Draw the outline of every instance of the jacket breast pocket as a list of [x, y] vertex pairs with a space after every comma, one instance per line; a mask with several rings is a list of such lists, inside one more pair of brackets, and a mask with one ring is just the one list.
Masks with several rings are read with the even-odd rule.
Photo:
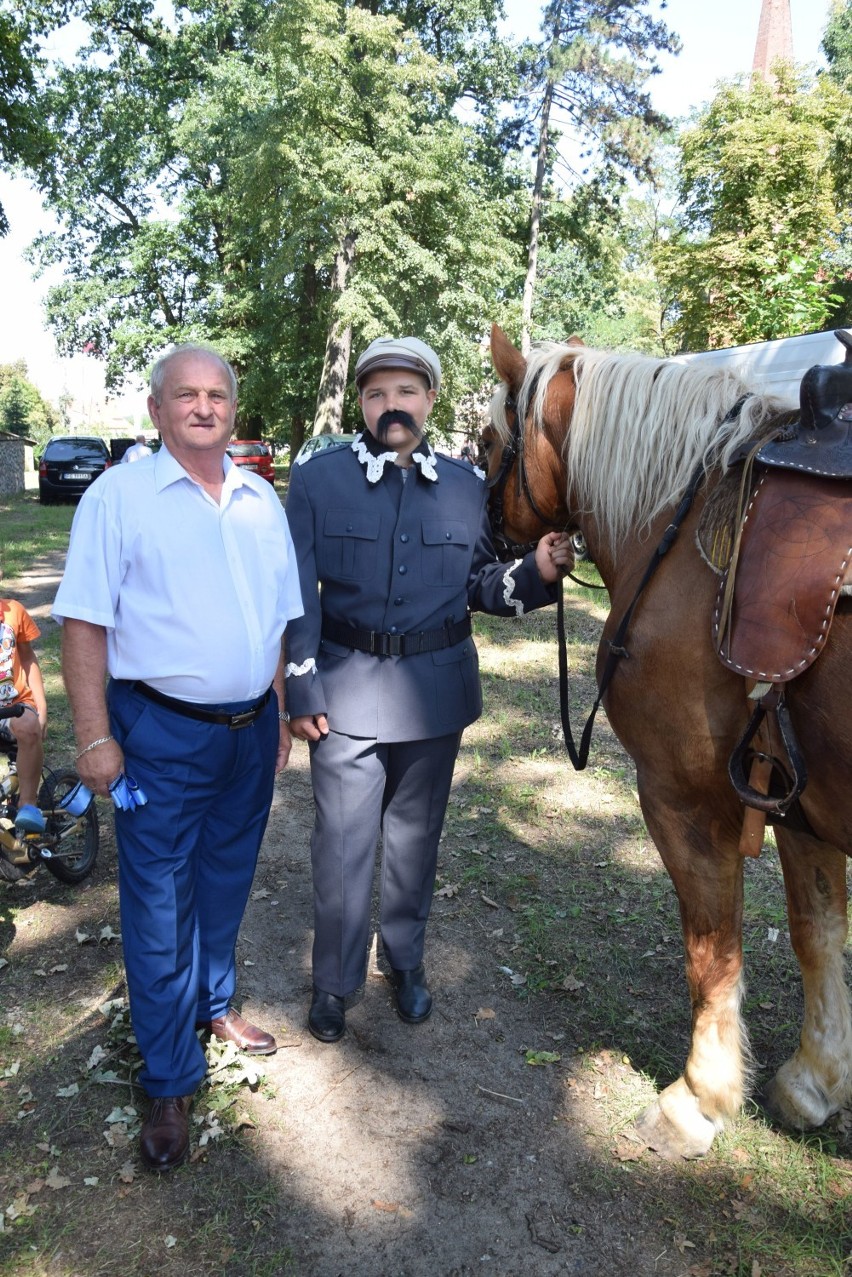
[[377, 567], [376, 543], [379, 535], [380, 519], [377, 515], [356, 510], [337, 509], [327, 511], [323, 525], [323, 533], [317, 548], [318, 571], [321, 579], [366, 581], [372, 577]]
[[459, 588], [466, 585], [470, 570], [471, 554], [467, 524], [460, 520], [423, 520], [422, 529], [422, 558], [424, 583], [428, 585]]

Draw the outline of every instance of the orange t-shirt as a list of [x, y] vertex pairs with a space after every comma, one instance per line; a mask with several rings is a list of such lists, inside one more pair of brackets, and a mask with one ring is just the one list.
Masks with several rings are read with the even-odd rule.
[[16, 600], [0, 598], [0, 705], [18, 700], [31, 704], [35, 704], [17, 652], [18, 643], [30, 643], [40, 636], [40, 630], [24, 607]]

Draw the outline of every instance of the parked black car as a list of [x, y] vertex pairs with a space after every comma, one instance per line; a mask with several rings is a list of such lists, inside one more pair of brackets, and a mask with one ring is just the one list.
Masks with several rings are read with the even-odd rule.
[[103, 440], [97, 437], [60, 436], [49, 439], [39, 463], [39, 500], [44, 504], [80, 497], [92, 483], [111, 463], [109, 450]]

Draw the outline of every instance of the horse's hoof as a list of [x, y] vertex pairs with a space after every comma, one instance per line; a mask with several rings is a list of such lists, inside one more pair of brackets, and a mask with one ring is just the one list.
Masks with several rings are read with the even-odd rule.
[[641, 1113], [635, 1124], [636, 1131], [645, 1143], [665, 1160], [694, 1159], [702, 1157], [709, 1151], [716, 1134], [716, 1126], [698, 1112], [697, 1104], [693, 1099], [691, 1112], [678, 1105], [676, 1122], [670, 1095], [664, 1093]]
[[803, 1131], [820, 1127], [841, 1108], [840, 1102], [831, 1103], [825, 1093], [805, 1071], [794, 1068], [794, 1061], [790, 1059], [764, 1087], [760, 1099], [764, 1108], [772, 1120], [790, 1130]]

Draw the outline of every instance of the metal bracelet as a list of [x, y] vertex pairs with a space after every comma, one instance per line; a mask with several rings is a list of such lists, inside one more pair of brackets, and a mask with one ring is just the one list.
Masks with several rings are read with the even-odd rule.
[[93, 741], [76, 754], [75, 761], [79, 760], [84, 755], [93, 749], [103, 744], [114, 740], [113, 735], [107, 735]]

